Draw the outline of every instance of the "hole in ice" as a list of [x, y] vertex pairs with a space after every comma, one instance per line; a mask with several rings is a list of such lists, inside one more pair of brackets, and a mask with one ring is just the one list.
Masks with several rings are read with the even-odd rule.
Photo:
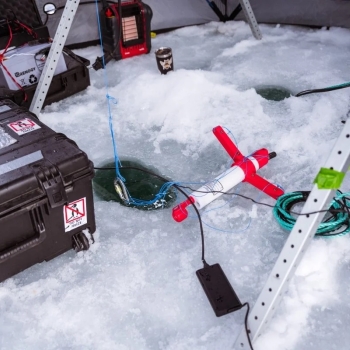
[[256, 92], [265, 99], [271, 101], [281, 101], [292, 96], [292, 93], [287, 89], [283, 87], [279, 86], [265, 85], [266, 86], [261, 86], [255, 87]]
[[[162, 176], [156, 169], [148, 167], [135, 160], [121, 160], [122, 167], [119, 169], [120, 173], [125, 179], [124, 183], [130, 197], [143, 201], [140, 205], [131, 203], [123, 199], [118, 193], [115, 186], [115, 180], [116, 176], [115, 167], [115, 163], [111, 161], [104, 164], [97, 169], [93, 181], [94, 189], [97, 196], [101, 199], [107, 201], [113, 201], [118, 202], [123, 205], [143, 210], [152, 210], [166, 208], [170, 207], [176, 200], [176, 193], [174, 188], [168, 189], [165, 196], [152, 203], [146, 201], [152, 201], [159, 192], [164, 182], [160, 179], [146, 172], [150, 172]], [[137, 168], [145, 170], [145, 171], [138, 170], [132, 168]], [[108, 168], [103, 170], [99, 168]]]

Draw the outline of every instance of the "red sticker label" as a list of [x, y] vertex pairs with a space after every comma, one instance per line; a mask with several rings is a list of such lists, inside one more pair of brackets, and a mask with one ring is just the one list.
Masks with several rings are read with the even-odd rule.
[[63, 214], [64, 218], [65, 232], [71, 231], [72, 230], [87, 223], [86, 201], [85, 197], [68, 204], [63, 207]]

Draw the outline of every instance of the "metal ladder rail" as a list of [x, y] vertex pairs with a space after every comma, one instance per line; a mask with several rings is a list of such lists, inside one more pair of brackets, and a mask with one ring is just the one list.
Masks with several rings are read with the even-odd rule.
[[[253, 344], [268, 325], [272, 318], [276, 309], [288, 287], [290, 281], [293, 276], [314, 236], [317, 229], [325, 213], [315, 213], [317, 214], [303, 215], [299, 216], [271, 272], [265, 285], [249, 315], [248, 320], [248, 327], [250, 331], [250, 339]], [[346, 172], [350, 164], [350, 122], [347, 121], [331, 152], [329, 157], [324, 167], [342, 172]], [[303, 208], [301, 213], [308, 213], [326, 209], [334, 196], [335, 190], [318, 189], [315, 184]], [[239, 350], [245, 350], [250, 349], [245, 329], [243, 326], [242, 329], [234, 345], [234, 349]]]
[[78, 7], [81, 0], [67, 0], [65, 7], [58, 26], [44, 67], [37, 86], [33, 99], [29, 108], [29, 110], [38, 116], [42, 108], [59, 60], [60, 55], [61, 55], [74, 18]]
[[260, 29], [253, 11], [251, 6], [249, 0], [240, 0], [241, 5], [247, 21], [250, 27], [254, 37], [258, 40], [262, 40], [262, 35]]

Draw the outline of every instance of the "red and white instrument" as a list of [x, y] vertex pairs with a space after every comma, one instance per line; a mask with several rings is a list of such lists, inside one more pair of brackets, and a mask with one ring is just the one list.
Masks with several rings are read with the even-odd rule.
[[188, 199], [173, 208], [172, 215], [175, 221], [180, 222], [187, 218], [188, 214], [186, 207], [193, 203], [200, 210], [241, 182], [247, 182], [273, 198], [276, 199], [284, 193], [282, 189], [276, 186], [257, 174], [256, 173], [259, 169], [266, 165], [270, 159], [276, 156], [276, 152], [269, 153], [267, 149], [263, 148], [256, 151], [248, 157], [243, 156], [236, 146], [228, 136], [221, 126], [218, 126], [213, 129], [214, 134], [233, 160], [232, 167], [218, 176], [212, 181], [204, 185], [197, 190], [191, 193]]

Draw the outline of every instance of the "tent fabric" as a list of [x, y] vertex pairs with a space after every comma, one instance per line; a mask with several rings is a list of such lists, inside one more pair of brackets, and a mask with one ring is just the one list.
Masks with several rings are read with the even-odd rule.
[[[350, 0], [264, 0], [250, 0], [251, 4], [258, 23], [285, 24], [326, 27], [343, 27], [350, 28]], [[236, 19], [243, 19], [241, 13]]]
[[[350, 28], [350, 0], [251, 0], [250, 2], [254, 13], [258, 23], [281, 24], [290, 24], [312, 26], [326, 26], [345, 27]], [[218, 17], [209, 6], [206, 0], [144, 0], [152, 8], [153, 14], [151, 25], [153, 31], [206, 23], [212, 21], [218, 21]], [[82, 0], [74, 20], [66, 43], [67, 45], [88, 43], [99, 39], [97, 25], [96, 4], [87, 4], [83, 5], [84, 0]], [[51, 36], [54, 36], [63, 11], [62, 9], [57, 11], [55, 15], [49, 16], [47, 24]], [[47, 16], [43, 13], [43, 6], [48, 0], [35, 0], [44, 22]], [[228, 0], [228, 8], [229, 14], [239, 4], [239, 0]], [[49, 0], [53, 3], [58, 7], [65, 6], [66, 0]], [[238, 20], [245, 20], [243, 11], [235, 18]], [[222, 8], [221, 0], [211, 0], [218, 4], [218, 8]]]
[[[218, 18], [209, 6], [205, 0], [148, 0], [144, 2], [151, 7], [153, 14], [151, 25], [151, 30], [158, 30], [185, 26], [206, 23], [212, 21], [218, 20]], [[84, 0], [82, 0], [76, 14], [68, 37], [66, 43], [68, 45], [98, 40], [99, 36], [97, 27], [96, 4], [87, 4], [83, 5]], [[51, 37], [56, 32], [63, 10], [58, 10], [55, 15], [49, 16], [47, 24]], [[44, 22], [46, 20], [46, 16], [43, 11], [43, 5], [48, 2], [47, 0], [36, 0], [39, 11]], [[64, 6], [66, 2], [63, 0], [49, 1], [59, 7]], [[99, 4], [99, 10], [103, 5]]]

